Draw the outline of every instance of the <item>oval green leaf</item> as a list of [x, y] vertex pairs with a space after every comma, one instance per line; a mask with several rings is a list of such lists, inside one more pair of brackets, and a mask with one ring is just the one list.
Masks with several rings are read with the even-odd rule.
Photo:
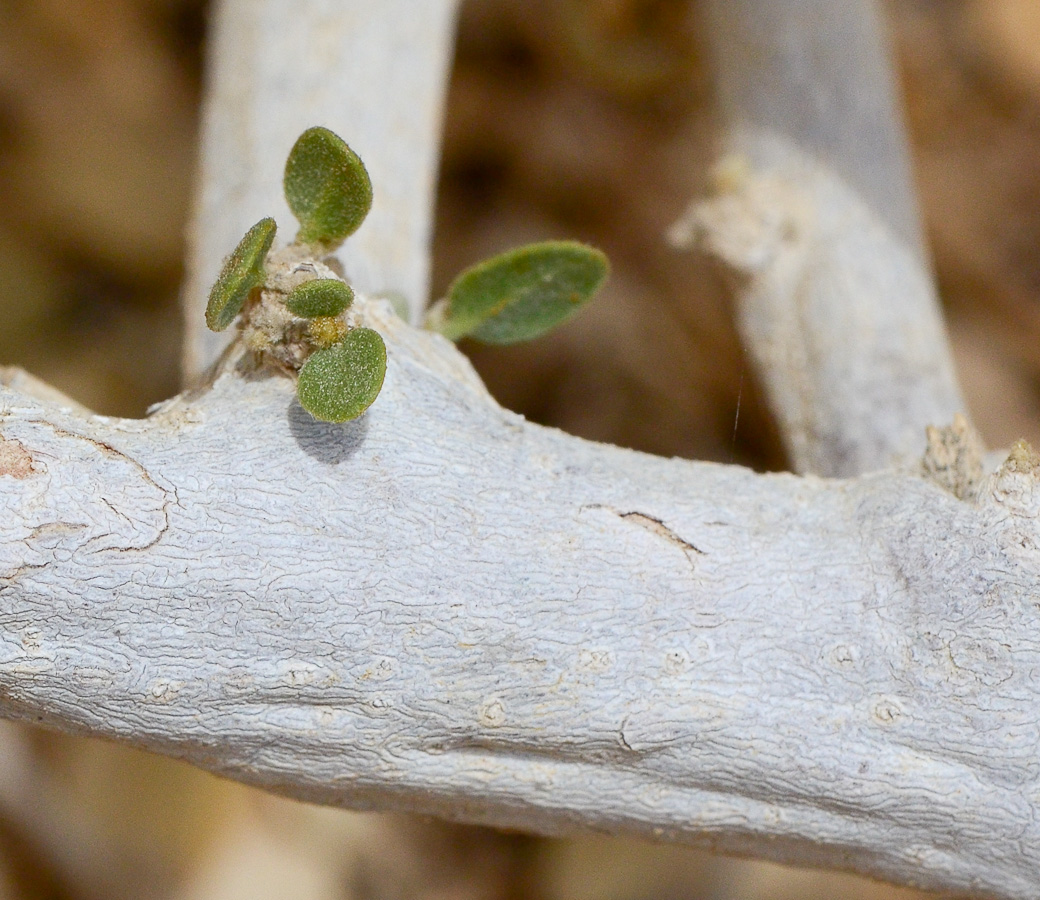
[[316, 351], [309, 357], [300, 371], [297, 389], [301, 406], [315, 418], [326, 422], [339, 423], [358, 418], [374, 401], [382, 388], [386, 367], [386, 348], [379, 334], [369, 328], [358, 328], [349, 332], [342, 342], [327, 349]]
[[286, 305], [293, 314], [305, 318], [334, 317], [339, 315], [350, 306], [354, 298], [354, 293], [351, 287], [338, 279], [330, 278], [317, 278], [306, 282], [293, 289], [286, 298]]
[[305, 131], [295, 143], [286, 162], [283, 184], [288, 205], [302, 226], [296, 238], [299, 243], [323, 245], [327, 250], [337, 246], [360, 226], [371, 207], [373, 194], [370, 178], [360, 159], [339, 136], [326, 128], [314, 127]]
[[225, 260], [219, 276], [210, 293], [206, 311], [206, 323], [211, 330], [219, 332], [227, 328], [238, 314], [250, 293], [264, 283], [264, 263], [276, 233], [276, 224], [273, 218], [264, 218], [250, 228], [231, 254]]
[[453, 340], [467, 336], [486, 343], [510, 344], [538, 337], [570, 318], [598, 291], [608, 275], [609, 264], [605, 254], [595, 248], [573, 241], [554, 241], [527, 245], [488, 259], [465, 271], [451, 284], [437, 329]]

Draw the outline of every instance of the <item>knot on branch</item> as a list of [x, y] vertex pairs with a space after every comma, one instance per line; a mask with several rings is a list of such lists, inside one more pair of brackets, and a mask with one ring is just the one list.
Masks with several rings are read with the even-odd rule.
[[681, 249], [701, 247], [740, 275], [751, 278], [769, 271], [780, 259], [805, 246], [814, 216], [812, 198], [791, 179], [776, 175], [753, 172], [747, 158], [740, 154], [732, 154], [720, 160], [712, 172], [712, 197], [695, 201], [667, 233], [670, 244]]
[[0, 476], [8, 475], [16, 479], [23, 479], [28, 477], [34, 472], [32, 456], [21, 443], [15, 440], [6, 438], [0, 433]]
[[[1034, 529], [1035, 520], [1040, 516], [1040, 493], [1036, 490], [1040, 482], [1040, 455], [1026, 440], [1019, 440], [1012, 447], [1007, 458], [997, 471], [985, 483], [985, 495], [1000, 505], [1003, 509], [1026, 522], [1031, 533]], [[1033, 546], [1039, 542], [1030, 536], [1028, 543]]]

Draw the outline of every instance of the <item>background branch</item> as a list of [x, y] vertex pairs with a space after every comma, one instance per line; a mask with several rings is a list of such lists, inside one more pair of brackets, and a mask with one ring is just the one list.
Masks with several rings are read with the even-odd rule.
[[727, 125], [730, 144], [748, 154], [753, 165], [766, 168], [786, 161], [782, 153], [793, 148], [841, 178], [901, 243], [925, 256], [917, 203], [893, 71], [893, 60], [881, 13], [874, 0], [829, 3], [822, 0], [702, 0], [705, 38], [710, 48], [718, 108]]
[[694, 209], [690, 224], [703, 233], [702, 241], [738, 273], [737, 322], [757, 367], [796, 471], [848, 476], [914, 458], [922, 451], [924, 428], [965, 411], [925, 257], [903, 131], [878, 12], [872, 0], [833, 3], [824, 0], [704, 0], [706, 35], [711, 47], [730, 160], [719, 170], [719, 198]]

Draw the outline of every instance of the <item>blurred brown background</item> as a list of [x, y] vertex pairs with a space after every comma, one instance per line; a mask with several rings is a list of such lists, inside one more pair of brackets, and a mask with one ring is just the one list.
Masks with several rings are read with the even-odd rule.
[[[435, 290], [441, 291], [462, 266], [524, 240], [574, 236], [605, 248], [615, 271], [605, 295], [567, 329], [528, 346], [473, 351], [478, 366], [499, 400], [533, 418], [584, 436], [656, 452], [779, 469], [786, 465], [729, 318], [722, 284], [706, 259], [669, 250], [662, 233], [706, 183], [715, 137], [695, 18], [684, 0], [468, 0], [464, 6], [446, 126], [435, 262]], [[176, 390], [180, 323], [176, 305], [193, 168], [206, 4], [200, 0], [0, 0], [0, 364], [20, 364], [101, 413], [135, 416]], [[0, 723], [0, 898], [302, 898], [527, 898], [553, 900], [904, 898], [921, 895], [855, 879], [716, 858], [685, 849], [598, 838], [552, 841], [389, 816], [355, 815], [278, 800], [135, 751]], [[1040, 436], [1040, 5], [1034, 0], [888, 0], [928, 232], [970, 409], [991, 446]]]

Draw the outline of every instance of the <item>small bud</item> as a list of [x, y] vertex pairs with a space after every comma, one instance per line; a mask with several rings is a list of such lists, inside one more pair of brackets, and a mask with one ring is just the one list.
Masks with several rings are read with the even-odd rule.
[[347, 332], [346, 325], [342, 319], [337, 317], [316, 317], [309, 320], [307, 332], [309, 339], [319, 348], [327, 348], [342, 340]]

